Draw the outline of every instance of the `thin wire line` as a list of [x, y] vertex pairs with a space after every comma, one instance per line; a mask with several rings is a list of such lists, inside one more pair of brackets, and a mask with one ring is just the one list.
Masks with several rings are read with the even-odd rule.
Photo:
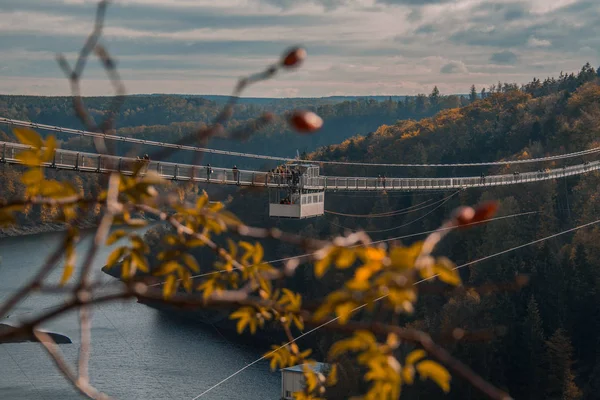
[[329, 214], [349, 217], [362, 218], [369, 218], [388, 217], [392, 216], [405, 214], [409, 212], [413, 212], [425, 208], [430, 207], [443, 199], [419, 208], [418, 207], [424, 204], [429, 203], [433, 200], [428, 198], [428, 200], [409, 207], [398, 210], [391, 211], [382, 213], [364, 214], [353, 214], [341, 213], [328, 210], [324, 210], [324, 212]]
[[[427, 213], [413, 220], [401, 225], [394, 227], [385, 229], [377, 230], [359, 230], [355, 231], [345, 226], [340, 225], [330, 221], [328, 223], [341, 228], [355, 232], [360, 231], [367, 233], [377, 233], [386, 232], [399, 229], [405, 227], [426, 217], [431, 214], [442, 206], [447, 202], [454, 196], [459, 193], [463, 189], [461, 189], [441, 200], [442, 202], [437, 206], [431, 210]], [[434, 205], [433, 203], [428, 206]]]
[[417, 197], [422, 196], [430, 196], [430, 194], [447, 192], [447, 189], [443, 189], [433, 190], [433, 189], [426, 192], [418, 193], [420, 192], [404, 193], [396, 192], [392, 191], [388, 192], [377, 192], [369, 194], [370, 193], [363, 190], [345, 190], [337, 192], [333, 191], [327, 193], [327, 197], [335, 196], [339, 196], [355, 198], [378, 198], [382, 196], [386, 196], [390, 198], [396, 198], [413, 196]]
[[100, 137], [106, 140], [114, 140], [161, 147], [175, 148], [181, 150], [185, 150], [238, 157], [273, 160], [278, 161], [307, 162], [314, 163], [338, 165], [373, 166], [394, 167], [464, 167], [496, 165], [519, 164], [549, 161], [553, 160], [569, 158], [600, 152], [600, 147], [559, 155], [521, 160], [511, 160], [490, 162], [470, 163], [438, 164], [410, 164], [376, 163], [351, 162], [324, 160], [307, 160], [296, 158], [290, 158], [255, 154], [205, 148], [186, 145], [180, 145], [172, 143], [147, 140], [108, 134], [60, 127], [0, 117], [0, 122], [9, 125], [23, 126], [83, 136]]
[[[192, 399], [192, 400], [196, 400], [205, 394], [229, 380], [251, 366], [262, 360], [281, 349], [303, 337], [339, 319], [341, 317], [337, 316], [326, 322], [299, 336], [293, 340], [268, 353], [222, 380]], [[596, 220], [559, 233], [555, 234], [521, 245], [478, 259], [472, 261], [453, 268], [454, 271], [462, 268], [503, 254], [547, 240], [595, 224], [600, 223], [600, 220]], [[413, 286], [432, 279], [438, 276], [438, 273], [428, 278], [420, 280], [414, 283]], [[365, 307], [369, 303], [365, 303], [351, 310], [350, 313], [357, 311]], [[388, 296], [387, 294], [374, 300], [373, 303], [377, 302]]]
[[[409, 238], [427, 234], [437, 231], [442, 231], [456, 229], [453, 227], [446, 228], [442, 228], [419, 232], [375, 241], [372, 241], [371, 244], [385, 243], [386, 242]], [[465, 227], [486, 224], [490, 222], [511, 218], [541, 213], [541, 211], [528, 211], [530, 212], [525, 212], [492, 218], [487, 220], [466, 224]], [[279, 262], [286, 261], [316, 254], [316, 252], [311, 253], [306, 253], [299, 255], [282, 258], [274, 260], [267, 261], [267, 263], [271, 264]], [[191, 279], [193, 279], [227, 272], [223, 270], [224, 271], [213, 271], [191, 276]], [[164, 281], [154, 284], [148, 286], [151, 287], [164, 285]], [[231, 270], [239, 270], [243, 268], [236, 267]], [[349, 248], [357, 247], [360, 245], [353, 245]]]

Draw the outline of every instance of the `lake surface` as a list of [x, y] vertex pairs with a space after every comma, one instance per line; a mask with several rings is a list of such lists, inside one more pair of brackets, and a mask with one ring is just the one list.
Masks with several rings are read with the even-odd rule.
[[[178, 399], [189, 400], [264, 354], [262, 349], [236, 343], [226, 339], [210, 327], [179, 322], [155, 310], [131, 301], [124, 303], [113, 303], [95, 307], [93, 312], [92, 351], [90, 366], [91, 381], [99, 389], [119, 399]], [[79, 399], [83, 398], [64, 379], [39, 344], [35, 343], [0, 344], [0, 399], [21, 400], [45, 399], [52, 400]], [[0, 302], [31, 277], [62, 238], [61, 232], [0, 239]], [[256, 364], [205, 395], [200, 399], [280, 399], [280, 374], [269, 372], [268, 363], [263, 361]], [[79, 342], [78, 313], [74, 312], [44, 324], [42, 328], [69, 336], [74, 344], [59, 345], [66, 358], [76, 365]], [[32, 295], [26, 299], [4, 319], [0, 319], [0, 323], [16, 324], [20, 320], [30, 319], [44, 309], [62, 303], [61, 295]], [[103, 247], [96, 261], [95, 272], [105, 280], [113, 279], [99, 271], [111, 249]], [[91, 240], [87, 236], [78, 246], [79, 251], [84, 252]], [[58, 271], [50, 277], [50, 282], [58, 282], [60, 275]]]

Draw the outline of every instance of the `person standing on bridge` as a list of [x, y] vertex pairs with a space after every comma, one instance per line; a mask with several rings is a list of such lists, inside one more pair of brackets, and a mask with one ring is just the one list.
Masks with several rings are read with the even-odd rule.
[[206, 173], [207, 171], [207, 181], [210, 181], [210, 178], [213, 171], [210, 163], [208, 163], [206, 169], [207, 167]]
[[239, 177], [239, 171], [236, 165], [235, 164], [232, 170], [233, 172], [233, 177], [237, 184], [238, 185], [240, 184]]

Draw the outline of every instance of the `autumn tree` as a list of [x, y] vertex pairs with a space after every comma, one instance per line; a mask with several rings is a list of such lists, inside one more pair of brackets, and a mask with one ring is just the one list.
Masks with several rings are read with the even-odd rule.
[[560, 400], [575, 400], [580, 399], [582, 394], [575, 382], [572, 370], [572, 356], [573, 350], [569, 339], [563, 330], [558, 329], [546, 343], [547, 349], [546, 361], [547, 365], [547, 369], [548, 383], [545, 390], [546, 398]]
[[[15, 157], [26, 168], [20, 177], [25, 189], [22, 197], [0, 202], [0, 224], [15, 224], [19, 215], [34, 207], [55, 206], [58, 212], [46, 217], [66, 227], [63, 240], [33, 277], [0, 303], [0, 319], [32, 293], [63, 293], [66, 297], [64, 304], [0, 332], [0, 344], [35, 337], [71, 385], [83, 395], [95, 399], [110, 399], [91, 383], [89, 367], [92, 326], [91, 308], [97, 304], [134, 299], [188, 309], [228, 309], [239, 333], [254, 333], [268, 326], [276, 328], [286, 340], [263, 355], [273, 369], [302, 364], [306, 387], [294, 396], [298, 399], [323, 399], [328, 388], [337, 385], [338, 363], [350, 363], [361, 371], [365, 398], [398, 399], [405, 387], [413, 385], [417, 379], [431, 381], [444, 392], [450, 392], [452, 375], [463, 378], [489, 398], [503, 400], [509, 396], [488, 382], [433, 341], [429, 334], [409, 325], [401, 326], [394, 322], [414, 314], [422, 282], [434, 281], [445, 287], [461, 286], [458, 268], [449, 258], [434, 253], [439, 243], [452, 231], [487, 222], [495, 213], [498, 205], [493, 201], [454, 210], [441, 225], [422, 240], [409, 245], [376, 243], [364, 232], [348, 233], [324, 240], [275, 229], [252, 227], [227, 210], [223, 202], [210, 201], [208, 193], [197, 191], [195, 170], [186, 185], [171, 185], [144, 160], [125, 160], [127, 164], [96, 169], [103, 174], [98, 195], [91, 196], [78, 182], [55, 179], [46, 172], [55, 157], [58, 142], [55, 136], [43, 137], [32, 129], [16, 128], [12, 131], [24, 148]], [[72, 85], [74, 112], [88, 131], [104, 134], [113, 131], [116, 116], [125, 99], [125, 89], [109, 51], [100, 44], [107, 1], [99, 2], [95, 27], [72, 67], [61, 54], [58, 62]], [[236, 100], [246, 87], [300, 66], [307, 53], [302, 47], [289, 48], [276, 63], [239, 81], [229, 102], [209, 126], [201, 126], [180, 137], [176, 145], [199, 144], [204, 146], [215, 136], [236, 139], [273, 121], [273, 114], [264, 114], [243, 130], [225, 131], [224, 124], [231, 115]], [[79, 89], [87, 58], [91, 53], [98, 57], [116, 91], [99, 124], [91, 116]], [[38, 329], [40, 324], [72, 310], [79, 311], [80, 339], [77, 368], [70, 364], [51, 337]], [[308, 368], [315, 360], [312, 348], [301, 348], [296, 342], [306, 328], [323, 329], [340, 334], [327, 350], [326, 358], [332, 365], [327, 377]], [[308, 265], [317, 280], [334, 273], [341, 281], [314, 303], [290, 288], [289, 281], [301, 265]], [[285, 117], [293, 129], [304, 136], [318, 131], [324, 122], [316, 113], [305, 110], [293, 110]], [[287, 244], [305, 252], [276, 266], [265, 259], [264, 238]], [[105, 260], [105, 270], [118, 272], [120, 280], [107, 285], [95, 280], [92, 268], [100, 246], [119, 244]], [[80, 218], [98, 213], [91, 246], [83, 251], [76, 246], [83, 234]], [[164, 236], [145, 239], [137, 231], [149, 222], [144, 217], [153, 217], [167, 225]], [[94, 143], [96, 151], [109, 160], [115, 146], [101, 135]], [[208, 266], [193, 253], [195, 249], [204, 248], [215, 258]], [[149, 158], [158, 161], [177, 150], [177, 146], [156, 151]], [[46, 279], [54, 270], [63, 270], [59, 284], [52, 284]], [[369, 322], [362, 317], [378, 309]], [[417, 98], [424, 107], [427, 96], [421, 95]], [[159, 239], [162, 249], [150, 248]]]

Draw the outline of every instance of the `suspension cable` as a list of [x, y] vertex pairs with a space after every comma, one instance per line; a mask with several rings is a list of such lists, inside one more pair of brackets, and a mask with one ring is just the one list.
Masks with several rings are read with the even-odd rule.
[[[362, 218], [369, 218], [388, 217], [396, 215], [400, 215], [404, 214], [408, 212], [416, 211], [422, 208], [418, 207], [424, 204], [429, 203], [433, 200], [428, 198], [428, 200], [406, 208], [382, 213], [362, 214], [349, 214], [336, 212], [328, 210], [324, 210], [324, 212], [329, 214], [349, 217]], [[423, 207], [424, 208], [429, 207], [433, 204], [429, 204]], [[407, 211], [411, 209], [413, 211]]]
[[427, 213], [413, 220], [401, 225], [386, 229], [374, 230], [352, 230], [351, 228], [334, 223], [335, 222], [328, 221], [328, 223], [341, 228], [355, 232], [360, 231], [367, 233], [377, 233], [386, 232], [402, 228], [412, 224], [412, 223], [417, 222], [421, 220], [431, 214], [442, 206], [463, 189], [461, 189], [439, 201], [435, 203], [430, 204], [426, 207], [429, 207], [437, 203], [441, 203]]
[[258, 159], [292, 162], [303, 162], [336, 165], [394, 167], [409, 167], [413, 168], [422, 167], [428, 168], [433, 167], [464, 167], [521, 164], [540, 162], [571, 158], [600, 152], [600, 147], [564, 154], [544, 157], [521, 160], [511, 160], [488, 162], [469, 163], [431, 164], [372, 163], [308, 159], [290, 158], [255, 154], [205, 148], [200, 147], [147, 140], [89, 131], [66, 128], [0, 117], [0, 123], [11, 125], [21, 126], [90, 137], [98, 137], [108, 140], [113, 140], [169, 148], [230, 156]]
[[[196, 400], [245, 370], [251, 366], [261, 361], [285, 347], [295, 342], [303, 337], [320, 329], [338, 320], [341, 317], [337, 316], [314, 328], [302, 334], [276, 349], [266, 354], [235, 372], [209, 388], [191, 400]], [[454, 267], [453, 270], [457, 270], [467, 266], [471, 265], [499, 256], [528, 246], [568, 233], [596, 224], [600, 223], [600, 220], [596, 220], [555, 234], [520, 245], [501, 251], [485, 257], [480, 258], [458, 266]], [[414, 283], [413, 286], [432, 279], [438, 276], [438, 273], [428, 278], [422, 279]], [[367, 306], [369, 303], [365, 303], [351, 310], [350, 313], [353, 313]], [[373, 303], [377, 302], [387, 297], [387, 294], [373, 300]]]
[[[372, 241], [371, 244], [383, 243], [408, 238], [429, 234], [438, 230], [442, 231], [456, 229], [453, 227], [449, 227], [447, 228], [442, 228], [414, 233], [375, 241]], [[495, 221], [541, 213], [541, 211], [529, 211], [492, 218], [484, 221], [480, 221], [467, 224], [463, 226], [474, 226], [484, 224]], [[307, 253], [268, 261], [265, 263], [272, 264], [317, 254], [313, 252], [314, 253]], [[222, 270], [218, 270], [191, 276], [192, 279], [223, 273], [227, 271]], [[155, 283], [147, 286], [151, 287], [160, 286], [164, 285], [164, 282]], [[243, 269], [235, 266], [231, 271]], [[358, 244], [350, 247], [351, 248], [359, 246]]]

